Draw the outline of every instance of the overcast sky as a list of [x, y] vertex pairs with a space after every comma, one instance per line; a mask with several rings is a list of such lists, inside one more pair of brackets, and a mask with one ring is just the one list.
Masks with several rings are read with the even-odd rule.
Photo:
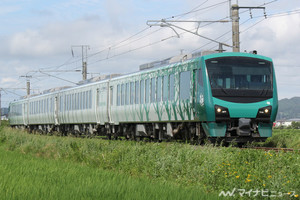
[[[82, 78], [81, 72], [73, 72], [81, 69], [81, 48], [74, 46], [72, 55], [71, 47], [75, 45], [89, 45], [88, 54], [88, 77], [96, 76], [100, 74], [123, 73], [138, 71], [139, 65], [177, 55], [182, 51], [186, 53], [216, 49], [218, 44], [183, 31], [177, 29], [178, 37], [172, 29], [155, 26], [151, 27], [146, 25], [146, 20], [158, 20], [162, 19], [177, 20], [195, 20], [199, 21], [224, 19], [229, 21], [229, 1], [221, 0], [84, 0], [53, 0], [49, 1], [31, 0], [1, 0], [0, 5], [0, 81], [2, 90], [2, 107], [7, 107], [9, 102], [27, 93], [24, 89], [15, 88], [26, 88], [26, 78], [20, 76], [31, 76], [32, 93], [38, 93], [44, 90], [65, 85], [74, 86], [73, 82], [79, 82]], [[279, 99], [288, 98], [300, 95], [300, 0], [238, 0], [239, 6], [265, 6], [266, 20], [264, 16], [264, 10], [256, 10], [240, 9], [240, 27], [241, 51], [257, 50], [259, 54], [273, 58], [274, 62], [279, 95]], [[201, 22], [198, 30], [199, 34], [224, 43], [231, 44], [231, 23], [219, 23], [209, 24]], [[178, 23], [178, 25], [192, 31], [197, 31], [198, 23]], [[226, 47], [227, 52], [233, 51]], [[232, 4], [238, 1], [231, 0]]]

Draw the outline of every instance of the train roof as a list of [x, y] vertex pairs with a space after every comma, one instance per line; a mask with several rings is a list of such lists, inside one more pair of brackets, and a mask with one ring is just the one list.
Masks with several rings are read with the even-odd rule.
[[79, 82], [76, 86], [67, 86], [54, 88], [47, 90], [40, 94], [28, 95], [19, 100], [10, 103], [12, 103], [28, 99], [33, 99], [54, 94], [59, 92], [71, 90], [75, 88], [82, 88], [87, 86], [91, 86], [111, 80], [116, 80], [128, 77], [134, 74], [139, 75], [137, 74], [142, 74], [157, 70], [159, 68], [172, 67], [184, 63], [188, 63], [192, 62], [197, 59], [204, 57], [204, 59], [207, 59], [215, 57], [230, 56], [237, 55], [235, 56], [254, 57], [269, 60], [271, 60], [271, 58], [251, 53], [237, 53], [235, 52], [219, 53], [215, 51], [206, 51], [202, 52], [197, 52], [193, 54], [184, 54], [153, 62], [140, 65], [140, 70], [126, 74], [119, 74], [105, 75], [98, 77]]

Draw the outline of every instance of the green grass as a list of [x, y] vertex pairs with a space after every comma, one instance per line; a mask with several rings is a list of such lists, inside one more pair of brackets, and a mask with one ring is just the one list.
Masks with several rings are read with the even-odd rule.
[[269, 147], [288, 148], [300, 149], [300, 129], [274, 129], [273, 131], [273, 135], [270, 139], [269, 137], [266, 142], [260, 145], [262, 146]]
[[0, 167], [0, 199], [90, 199], [178, 199], [205, 199], [215, 199], [196, 189], [185, 188], [168, 183], [156, 182], [152, 182], [146, 179], [140, 178], [134, 178], [116, 173], [75, 163], [58, 161], [33, 157], [29, 155], [23, 155], [17, 152], [9, 152], [0, 147], [1, 160]]
[[[182, 188], [194, 189], [196, 188], [209, 194], [219, 194], [222, 190], [226, 191], [230, 191], [234, 188], [239, 189], [245, 189], [246, 191], [258, 189], [286, 193], [294, 191], [299, 195], [300, 181], [300, 170], [299, 153], [293, 152], [266, 152], [258, 150], [219, 147], [218, 148], [207, 145], [202, 147], [176, 143], [151, 143], [101, 140], [32, 135], [19, 131], [3, 128], [0, 132], [0, 144], [5, 150], [20, 152], [38, 157], [69, 162], [96, 169], [120, 173], [130, 178], [148, 180], [152, 183], [170, 183]], [[291, 199], [290, 195], [279, 199]], [[267, 199], [259, 196], [252, 199]]]

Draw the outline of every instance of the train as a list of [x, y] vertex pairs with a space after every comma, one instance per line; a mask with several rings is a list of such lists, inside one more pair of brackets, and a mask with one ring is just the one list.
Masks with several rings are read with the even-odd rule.
[[278, 108], [278, 99], [275, 72], [272, 59], [264, 56], [252, 53], [223, 52], [219, 53], [214, 52], [209, 54], [183, 55], [176, 59], [171, 58], [161, 61], [143, 65], [139, 71], [124, 75], [107, 77], [96, 81], [57, 90], [52, 90], [39, 95], [27, 97], [10, 103], [9, 110], [9, 120], [11, 127], [26, 129], [32, 132], [38, 132], [48, 134], [58, 132], [64, 135], [106, 136], [110, 139], [124, 138], [138, 140], [147, 138], [159, 141], [168, 140], [187, 140], [200, 143], [207, 140], [213, 142], [222, 141], [228, 143], [235, 142], [239, 144], [250, 142], [263, 141], [272, 136], [272, 125], [275, 120]]

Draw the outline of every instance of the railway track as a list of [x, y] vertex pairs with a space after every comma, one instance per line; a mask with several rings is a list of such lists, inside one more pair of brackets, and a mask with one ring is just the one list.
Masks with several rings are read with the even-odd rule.
[[280, 151], [287, 152], [295, 152], [300, 153], [300, 149], [283, 148], [278, 148], [268, 147], [244, 147], [240, 149], [255, 149], [260, 150], [269, 151], [282, 152]]

